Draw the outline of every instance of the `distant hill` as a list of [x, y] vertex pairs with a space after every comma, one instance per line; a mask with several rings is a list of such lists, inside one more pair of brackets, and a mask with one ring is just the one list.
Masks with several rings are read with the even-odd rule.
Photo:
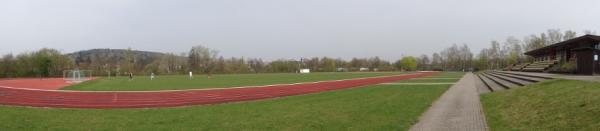
[[[125, 49], [91, 49], [89, 50], [84, 50], [71, 53], [67, 54], [68, 56], [73, 57], [86, 57], [94, 55], [110, 55], [108, 54], [116, 55], [125, 56], [127, 51], [129, 50]], [[160, 56], [165, 55], [164, 53], [147, 51], [131, 50], [131, 51], [134, 55], [135, 56]]]
[[[67, 54], [66, 55], [70, 57], [77, 65], [89, 65], [93, 62], [98, 62], [104, 64], [119, 64], [125, 60], [127, 55], [128, 49], [93, 49], [87, 50], [79, 51]], [[145, 51], [131, 50], [131, 53], [134, 59], [135, 63], [139, 64], [144, 65], [148, 64], [160, 58], [165, 55], [164, 53]]]

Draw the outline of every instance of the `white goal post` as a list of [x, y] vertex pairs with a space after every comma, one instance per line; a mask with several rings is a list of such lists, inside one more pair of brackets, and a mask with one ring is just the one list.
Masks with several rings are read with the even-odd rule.
[[92, 71], [90, 70], [64, 70], [63, 73], [63, 80], [64, 80], [70, 83], [78, 83], [92, 79]]

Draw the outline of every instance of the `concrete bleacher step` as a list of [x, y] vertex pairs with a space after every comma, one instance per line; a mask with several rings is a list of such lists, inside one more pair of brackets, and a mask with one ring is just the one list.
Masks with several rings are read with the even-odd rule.
[[533, 83], [539, 82], [547, 79], [532, 77], [524, 76], [511, 74], [499, 72], [500, 71], [494, 71], [492, 72], [498, 75], [501, 75], [514, 78], [517, 79], [523, 80], [526, 81]]
[[530, 72], [541, 72], [545, 71], [546, 68], [526, 68], [521, 71]]
[[493, 92], [492, 90], [487, 83], [485, 83], [481, 77], [477, 72], [475, 75], [476, 79], [475, 77], [475, 82], [478, 93], [482, 94], [485, 93]]
[[526, 64], [521, 70], [518, 71], [533, 72], [544, 72], [549, 68], [553, 66], [558, 62], [556, 61], [538, 61], [530, 64]]
[[531, 65], [529, 66], [525, 67], [527, 68], [536, 68], [547, 67], [550, 65]]
[[[487, 75], [484, 71], [483, 73], [480, 74], [484, 77], [482, 78], [484, 78], [490, 81], [490, 83], [493, 83], [499, 86], [496, 86], [500, 88], [494, 88], [494, 91], [509, 89], [510, 89], [509, 84], [508, 86], [505, 82], [501, 81], [498, 79], [492, 76]], [[493, 85], [492, 87], [494, 87]]]
[[483, 87], [479, 87], [479, 92], [482, 93], [494, 92], [495, 91], [503, 90], [506, 88], [504, 88], [500, 85], [499, 85], [491, 80], [484, 76], [480, 73], [478, 73], [477, 76], [482, 84]]
[[[492, 72], [488, 72], [489, 74], [494, 76], [500, 79], [504, 80], [513, 84], [516, 85], [515, 87], [518, 87], [533, 83], [533, 82], [523, 80], [515, 78], [502, 75], [499, 75]], [[514, 88], [514, 87], [510, 87], [513, 88]]]
[[521, 73], [515, 72], [499, 71], [495, 71], [501, 73], [510, 74], [522, 76], [529, 77], [544, 79], [549, 80], [547, 79], [552, 79], [554, 78], [544, 76], [536, 75]]
[[524, 68], [530, 65], [529, 63], [522, 63], [524, 64], [519, 64], [515, 66], [513, 66], [511, 70], [514, 71], [520, 71]]
[[502, 84], [503, 85], [507, 86], [508, 89], [513, 88], [514, 88], [522, 85], [518, 84], [515, 82], [505, 79], [505, 78], [494, 75], [488, 72], [485, 72], [485, 74], [495, 81], [496, 81]]
[[554, 79], [546, 76], [539, 76], [534, 73], [517, 72], [511, 71], [484, 71], [486, 72], [481, 72], [477, 74], [478, 80], [481, 84], [478, 85], [478, 89], [479, 93], [486, 93], [515, 88], [530, 84], [552, 79]]

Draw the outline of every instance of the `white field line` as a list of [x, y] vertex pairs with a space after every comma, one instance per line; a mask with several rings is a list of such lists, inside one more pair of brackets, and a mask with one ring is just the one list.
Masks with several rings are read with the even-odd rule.
[[382, 85], [452, 85], [456, 83], [454, 83], [382, 83]]
[[15, 87], [3, 86], [0, 85], [0, 87], [5, 88], [12, 89], [29, 90], [38, 91], [59, 92], [98, 92], [117, 93], [115, 92], [123, 93], [127, 93], [148, 92], [171, 92], [186, 91], [190, 91], [211, 90], [228, 89], [249, 88], [262, 87], [283, 86], [293, 85], [308, 84], [313, 84], [327, 82], [333, 82], [351, 80], [371, 79], [372, 78], [393, 77], [397, 76], [414, 75], [423, 74], [421, 73], [412, 73], [408, 74], [401, 74], [397, 75], [381, 76], [370, 77], [358, 78], [345, 79], [335, 80], [330, 80], [311, 82], [306, 82], [287, 84], [280, 84], [264, 85], [250, 86], [230, 87], [213, 88], [193, 89], [170, 90], [165, 90], [145, 91], [86, 91], [66, 90], [54, 90], [40, 89], [20, 88]]

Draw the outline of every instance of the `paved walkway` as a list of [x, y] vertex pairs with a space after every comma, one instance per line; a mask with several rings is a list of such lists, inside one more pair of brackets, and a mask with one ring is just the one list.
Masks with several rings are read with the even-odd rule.
[[451, 87], [419, 118], [419, 122], [410, 129], [412, 131], [486, 131], [488, 130], [485, 118], [475, 83], [475, 77], [472, 73], [468, 73]]

